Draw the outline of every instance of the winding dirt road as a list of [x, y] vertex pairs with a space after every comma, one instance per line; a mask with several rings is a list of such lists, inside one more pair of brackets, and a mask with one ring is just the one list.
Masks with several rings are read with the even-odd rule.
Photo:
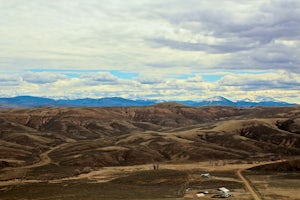
[[[88, 173], [70, 177], [51, 180], [49, 180], [49, 183], [58, 183], [64, 181], [71, 180], [88, 179], [95, 182], [106, 182], [115, 178], [115, 177], [119, 177], [125, 174], [133, 171], [146, 170], [152, 169], [152, 165], [144, 164], [146, 165], [130, 166], [108, 167], [102, 168], [99, 170], [92, 171]], [[262, 165], [273, 163], [282, 162], [285, 160], [281, 160], [279, 161], [275, 161], [267, 162], [256, 164], [236, 165], [232, 165], [226, 166], [228, 170], [236, 170], [237, 174], [244, 184], [252, 196], [254, 200], [259, 200], [263, 199], [260, 196], [251, 184], [245, 177], [242, 172], [252, 167]], [[59, 145], [52, 148], [47, 151], [40, 154], [40, 161], [31, 165], [15, 168], [17, 170], [23, 170], [30, 169], [43, 166], [51, 163], [52, 161], [48, 154], [71, 143], [65, 143]], [[202, 166], [205, 171], [211, 166], [207, 163], [192, 163], [188, 163], [186, 164], [168, 164], [160, 166], [163, 169], [180, 169], [184, 170], [193, 169], [199, 169], [199, 166]], [[22, 183], [39, 183], [45, 181], [39, 180], [27, 180], [15, 179], [13, 180], [0, 181], [0, 186], [15, 185]]]
[[43, 166], [51, 163], [52, 160], [51, 159], [48, 155], [53, 151], [69, 144], [70, 143], [64, 143], [59, 145], [58, 145], [52, 148], [47, 151], [42, 153], [39, 155], [40, 159], [40, 161], [31, 165], [23, 166], [25, 167], [21, 167], [19, 168], [25, 169], [29, 169]]
[[251, 194], [254, 199], [257, 200], [261, 200], [261, 197], [260, 196], [255, 190], [247, 179], [243, 176], [242, 171], [244, 170], [240, 169], [237, 172], [237, 174], [243, 182], [246, 187]]
[[[21, 171], [25, 171], [28, 169], [30, 169], [40, 167], [51, 163], [52, 161], [50, 157], [49, 158], [49, 154], [55, 150], [63, 147], [69, 144], [70, 143], [63, 143], [52, 148], [47, 151], [40, 154], [39, 157], [40, 157], [40, 161], [31, 165], [24, 166], [13, 168], [7, 168], [7, 170]], [[15, 178], [17, 179], [2, 181], [0, 181], [0, 186], [13, 185], [14, 185], [22, 183], [35, 183], [44, 182], [40, 180], [22, 180], [19, 178]]]
[[[251, 194], [255, 200], [262, 200], [261, 196], [260, 195], [254, 188], [251, 184], [245, 177], [245, 176], [241, 173], [245, 170], [249, 169], [249, 167], [247, 168], [241, 168], [237, 170], [237, 174], [243, 182], [246, 187]], [[256, 164], [251, 167], [250, 168], [263, 165], [270, 164], [279, 163], [284, 162], [289, 160], [278, 160], [276, 161], [271, 161], [264, 163]], [[292, 160], [300, 157], [293, 157], [295, 158], [291, 159]]]

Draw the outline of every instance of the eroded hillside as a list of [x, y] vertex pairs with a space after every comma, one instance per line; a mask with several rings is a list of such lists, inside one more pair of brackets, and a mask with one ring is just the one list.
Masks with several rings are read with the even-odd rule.
[[[0, 110], [0, 156], [2, 172], [0, 179], [14, 178], [26, 175], [48, 179], [73, 175], [95, 168], [107, 166], [130, 165], [158, 162], [183, 162], [211, 160], [244, 160], [267, 159], [279, 157], [300, 155], [300, 137], [299, 133], [300, 121], [300, 107], [274, 108], [249, 108], [221, 107], [188, 107], [172, 103], [163, 103], [155, 106], [145, 107], [80, 108], [60, 108], [8, 109]], [[17, 171], [8, 177], [8, 171], [17, 167], [23, 167], [23, 171]], [[56, 173], [61, 171], [66, 173]]]

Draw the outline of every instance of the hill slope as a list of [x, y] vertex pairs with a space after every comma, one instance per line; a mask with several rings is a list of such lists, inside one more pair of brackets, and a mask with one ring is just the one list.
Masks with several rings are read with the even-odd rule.
[[[2, 109], [0, 113], [0, 135], [1, 151], [0, 155], [1, 167], [16, 166], [24, 166], [39, 162], [43, 153], [49, 152], [49, 164], [33, 169], [28, 169], [28, 174], [38, 171], [54, 171], [66, 169], [71, 173], [90, 167], [129, 165], [158, 162], [183, 162], [213, 160], [242, 160], [269, 159], [275, 156], [293, 156], [300, 155], [300, 136], [297, 131], [300, 124], [300, 107], [256, 108], [212, 107], [189, 107], [174, 103], [163, 103], [155, 106], [145, 107], [78, 108], [58, 108]], [[4, 167], [2, 174], [6, 172]]]

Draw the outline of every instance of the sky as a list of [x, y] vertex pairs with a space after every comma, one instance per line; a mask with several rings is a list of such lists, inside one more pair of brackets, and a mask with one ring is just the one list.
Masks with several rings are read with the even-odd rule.
[[215, 96], [222, 96], [232, 100], [248, 99], [257, 100], [268, 97], [283, 101], [300, 104], [300, 0], [294, 0], [173, 0], [87, 0], [0, 0], [0, 97], [10, 97], [24, 95], [47, 97], [58, 99], [117, 97], [133, 99], [182, 100], [199, 100]]

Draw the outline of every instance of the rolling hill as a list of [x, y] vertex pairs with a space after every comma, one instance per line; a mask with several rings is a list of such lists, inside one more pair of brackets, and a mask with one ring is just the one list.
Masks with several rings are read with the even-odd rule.
[[300, 107], [262, 107], [248, 108], [226, 107], [190, 107], [176, 103], [161, 103], [154, 106], [142, 107], [114, 107], [96, 108], [92, 107], [76, 108], [57, 107], [14, 109], [0, 109], [0, 138], [1, 148], [0, 159], [2, 168], [0, 179], [14, 178], [19, 173], [9, 173], [7, 167], [24, 167], [27, 175], [43, 178], [47, 175], [47, 179], [79, 173], [87, 168], [95, 168], [109, 166], [132, 165], [157, 162], [187, 162], [217, 160], [246, 160], [251, 162], [259, 158], [265, 160], [275, 157], [287, 157], [300, 155], [300, 137], [299, 133], [300, 121]]

